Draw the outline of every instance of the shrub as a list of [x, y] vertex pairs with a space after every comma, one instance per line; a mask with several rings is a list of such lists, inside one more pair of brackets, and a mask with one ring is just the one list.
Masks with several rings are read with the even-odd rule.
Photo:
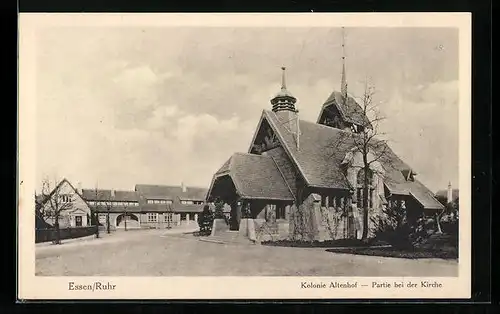
[[218, 219], [223, 219], [225, 218], [223, 210], [224, 210], [224, 201], [217, 199], [215, 202], [215, 218]]
[[413, 225], [408, 222], [407, 217], [406, 209], [399, 203], [384, 210], [382, 215], [375, 220], [372, 220], [375, 227], [375, 238], [380, 241], [386, 242], [395, 248], [402, 249], [413, 249], [416, 243], [420, 242], [424, 238], [426, 237], [426, 231], [424, 219], [418, 219]]
[[210, 235], [212, 230], [212, 226], [214, 218], [214, 214], [213, 213], [208, 205], [205, 205], [203, 210], [201, 214], [199, 215], [198, 219], [198, 223], [200, 230], [200, 235]]

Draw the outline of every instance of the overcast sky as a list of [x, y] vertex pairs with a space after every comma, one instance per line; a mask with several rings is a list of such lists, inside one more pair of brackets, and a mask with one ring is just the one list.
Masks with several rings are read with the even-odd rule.
[[[315, 122], [322, 104], [333, 90], [340, 90], [341, 56], [341, 33], [340, 28], [129, 28], [60, 27], [37, 32], [37, 183], [44, 175], [65, 177], [75, 184], [81, 182], [84, 187], [93, 188], [97, 183], [101, 188], [132, 189], [137, 183], [158, 184], [181, 184], [208, 187], [213, 174], [235, 151], [246, 152], [263, 109], [272, 109], [269, 100], [280, 88], [281, 66], [287, 66], [287, 87], [298, 100], [297, 106], [303, 119]], [[418, 173], [417, 177], [433, 191], [446, 188], [449, 181], [458, 186], [458, 33], [457, 29], [419, 28], [346, 28], [346, 64], [349, 93], [361, 96], [364, 77], [370, 77], [376, 89], [375, 101], [380, 102], [380, 109], [387, 118], [381, 126], [395, 152]]]

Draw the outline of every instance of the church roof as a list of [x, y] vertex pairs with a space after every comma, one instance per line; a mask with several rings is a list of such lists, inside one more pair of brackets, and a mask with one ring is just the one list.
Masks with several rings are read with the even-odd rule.
[[286, 88], [282, 88], [274, 97], [274, 98], [285, 97], [295, 98]]
[[271, 157], [259, 155], [243, 153], [234, 153], [214, 175], [214, 181], [219, 177], [226, 175], [230, 176], [236, 188], [237, 192], [242, 198], [257, 199], [280, 200], [295, 200], [289, 188], [286, 184], [279, 170]]
[[[346, 135], [348, 131], [338, 129], [311, 122], [300, 120], [300, 145], [298, 150], [294, 137], [279, 120], [275, 113], [264, 109], [263, 116], [275, 131], [288, 154], [309, 186], [315, 187], [326, 188], [349, 189], [350, 185], [341, 168], [341, 164], [345, 156], [353, 146]], [[417, 180], [408, 181], [402, 173], [412, 169], [398, 157], [387, 144], [382, 143], [379, 148], [386, 152], [380, 161], [386, 172], [384, 181], [391, 194], [410, 195], [426, 208], [442, 208], [441, 204], [434, 198], [433, 193]]]
[[344, 98], [340, 92], [333, 91], [323, 105], [317, 122], [319, 123], [324, 110], [330, 106], [336, 106], [345, 121], [355, 124], [365, 126], [370, 126], [371, 128], [371, 123], [363, 112], [363, 110], [353, 97], [349, 96], [347, 97], [347, 101], [344, 101]]

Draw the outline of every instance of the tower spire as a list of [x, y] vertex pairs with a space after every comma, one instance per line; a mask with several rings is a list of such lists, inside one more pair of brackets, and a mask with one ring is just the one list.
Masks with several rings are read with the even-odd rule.
[[285, 72], [286, 68], [281, 66], [282, 73], [281, 84], [281, 91], [276, 94], [274, 98], [271, 99], [272, 109], [274, 112], [283, 111], [290, 111], [295, 112], [295, 104], [297, 100], [287, 89], [286, 86]]
[[286, 90], [286, 86], [285, 73], [286, 67], [282, 66], [284, 67], [281, 67], [282, 71], [282, 79], [281, 90]]
[[347, 98], [347, 83], [345, 69], [345, 31], [343, 26], [342, 28], [342, 65], [341, 84], [341, 92], [344, 98]]

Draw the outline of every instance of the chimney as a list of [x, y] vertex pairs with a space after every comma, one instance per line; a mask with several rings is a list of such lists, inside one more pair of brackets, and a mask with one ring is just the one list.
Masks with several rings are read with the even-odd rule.
[[182, 181], [181, 184], [182, 192], [185, 193], [187, 192], [187, 188]]
[[447, 196], [447, 203], [451, 203], [453, 201], [452, 186], [450, 181], [448, 185]]
[[80, 182], [78, 182], [77, 187], [77, 193], [81, 195], [83, 194], [82, 183]]
[[114, 198], [115, 196], [115, 190], [111, 190], [111, 197]]

